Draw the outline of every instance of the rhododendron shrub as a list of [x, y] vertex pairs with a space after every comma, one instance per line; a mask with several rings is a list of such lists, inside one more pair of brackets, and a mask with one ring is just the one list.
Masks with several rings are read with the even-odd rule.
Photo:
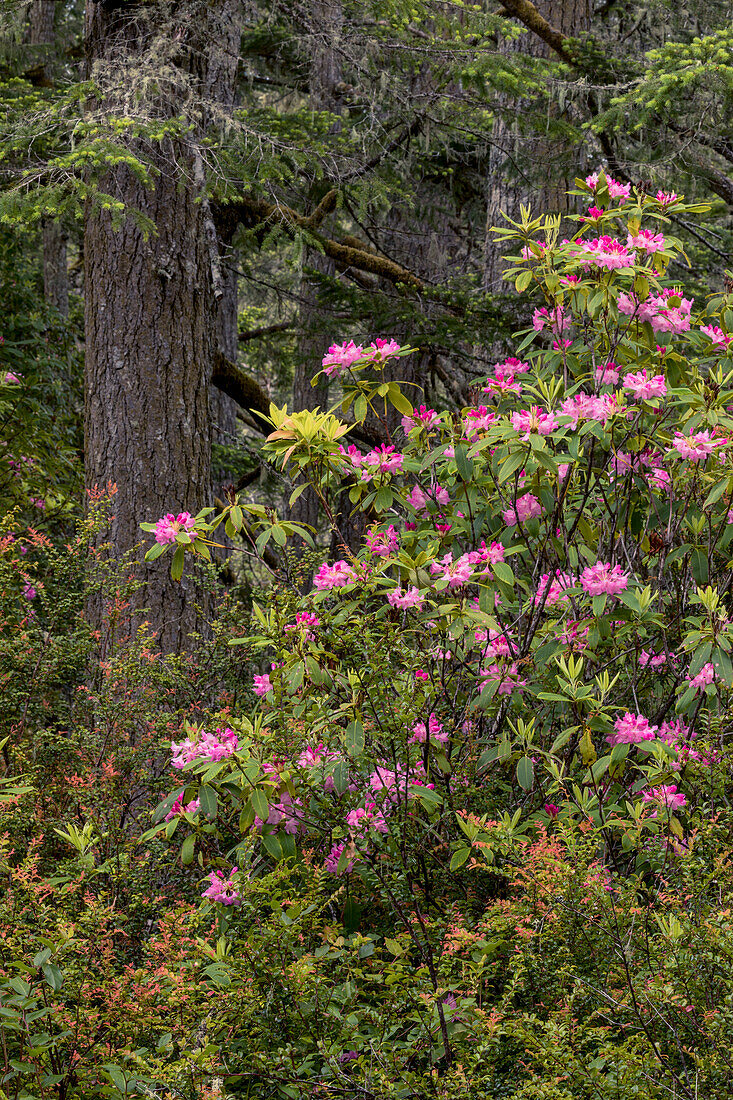
[[[382, 356], [356, 345], [333, 345], [323, 363], [343, 384], [343, 410], [372, 414], [385, 436], [379, 448], [363, 454], [333, 414], [291, 414], [274, 408], [268, 455], [314, 488], [340, 549], [337, 561], [319, 560], [308, 593], [282, 584], [263, 596], [253, 616], [251, 643], [262, 659], [253, 683], [254, 713], [223, 728], [191, 729], [173, 748], [171, 789], [154, 830], [182, 839], [181, 858], [202, 867], [202, 906], [214, 905], [230, 941], [244, 944], [261, 902], [261, 881], [280, 867], [286, 946], [277, 978], [238, 958], [234, 980], [269, 986], [282, 1011], [296, 985], [310, 990], [313, 974], [351, 1023], [345, 1029], [315, 1009], [312, 1039], [290, 1036], [290, 1046], [244, 1036], [231, 1009], [220, 1014], [221, 1030], [258, 1064], [247, 1081], [281, 1080], [271, 1095], [315, 1095], [329, 1081], [345, 1095], [424, 1095], [440, 1077], [447, 1095], [588, 1096], [625, 1094], [722, 1095], [727, 1070], [718, 1053], [697, 1060], [695, 1044], [717, 1053], [731, 1042], [730, 1024], [709, 1014], [723, 996], [702, 972], [686, 985], [682, 973], [727, 937], [716, 924], [715, 853], [726, 832], [731, 652], [733, 365], [733, 297], [721, 294], [696, 303], [679, 283], [684, 258], [668, 214], [692, 212], [677, 195], [648, 196], [599, 173], [577, 184], [576, 196], [595, 207], [571, 240], [559, 240], [558, 220], [529, 218], [500, 232], [517, 247], [509, 277], [526, 300], [526, 323], [510, 356], [479, 382], [473, 406], [452, 412], [413, 406], [395, 383], [382, 381]], [[347, 550], [343, 488], [346, 479], [352, 509], [369, 517], [369, 533], [356, 551]], [[197, 526], [210, 539], [219, 522], [241, 530], [240, 504]], [[282, 544], [289, 535], [282, 522], [262, 514], [262, 536]], [[685, 907], [691, 868], [697, 868], [695, 915]], [[409, 1022], [384, 1033], [399, 1001]], [[197, 539], [178, 533], [179, 553], [197, 553]], [[584, 1077], [570, 1032], [583, 1030]], [[401, 427], [390, 432], [389, 403], [403, 415]], [[308, 1062], [308, 1074], [293, 1069], [296, 1055]], [[170, 811], [199, 801], [196, 813]], [[733, 900], [726, 878], [723, 905]]]

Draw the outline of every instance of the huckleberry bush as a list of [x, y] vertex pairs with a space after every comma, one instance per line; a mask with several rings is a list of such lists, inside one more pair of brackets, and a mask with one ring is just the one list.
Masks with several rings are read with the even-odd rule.
[[[498, 234], [517, 246], [507, 276], [526, 299], [527, 324], [512, 353], [479, 384], [473, 407], [451, 412], [413, 406], [397, 383], [383, 381], [383, 364], [411, 353], [393, 341], [330, 346], [322, 368], [344, 388], [341, 410], [380, 425], [384, 441], [367, 453], [346, 440], [348, 428], [331, 413], [273, 411], [267, 453], [300, 484], [313, 487], [343, 552], [317, 565], [309, 593], [276, 584], [255, 609], [250, 643], [263, 657], [253, 683], [257, 713], [214, 730], [190, 728], [173, 746], [174, 787], [154, 831], [184, 832], [181, 859], [211, 866], [202, 896], [218, 907], [221, 931], [245, 947], [228, 971], [241, 996], [219, 1006], [218, 1025], [253, 1062], [248, 1072], [270, 1096], [319, 1095], [329, 1085], [344, 1095], [547, 1096], [726, 1095], [731, 1025], [714, 974], [731, 941], [715, 914], [732, 901], [730, 874], [714, 853], [729, 825], [729, 724], [733, 495], [733, 296], [718, 294], [696, 304], [680, 287], [684, 256], [667, 215], [695, 211], [674, 193], [643, 194], [601, 172], [578, 182], [574, 194], [592, 203], [572, 240], [559, 240], [559, 219], [523, 217]], [[169, 516], [155, 524], [154, 558], [174, 542], [179, 576], [186, 552], [204, 553], [219, 523], [236, 535], [247, 511], [260, 529], [256, 547], [308, 533], [257, 506], [237, 503], [218, 516]], [[278, 1041], [237, 1027], [235, 1010], [249, 987], [258, 1006], [268, 981]], [[362, 547], [352, 553], [342, 535], [344, 482], [352, 507], [370, 521]], [[278, 974], [253, 960], [252, 937], [276, 946]], [[263, 882], [278, 883], [272, 918], [262, 916]], [[390, 433], [389, 403], [402, 415], [400, 428]]]

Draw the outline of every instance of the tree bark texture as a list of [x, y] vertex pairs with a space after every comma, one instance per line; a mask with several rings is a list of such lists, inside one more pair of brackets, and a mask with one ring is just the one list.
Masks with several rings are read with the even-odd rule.
[[[44, 299], [48, 305], [58, 310], [64, 317], [68, 317], [69, 301], [68, 297], [67, 238], [64, 228], [50, 219], [43, 223], [42, 242]], [[31, 76], [38, 85], [45, 86], [52, 84], [49, 72], [55, 46], [55, 18], [57, 5], [55, 0], [33, 0], [29, 10], [28, 29], [28, 42], [33, 52]]]
[[[157, 172], [153, 190], [146, 189], [124, 165], [106, 172], [100, 188], [152, 220], [156, 232], [146, 235], [131, 215], [116, 232], [106, 211], [88, 209], [85, 226], [85, 469], [87, 490], [112, 482], [118, 485], [109, 539], [116, 559], [141, 542], [140, 522], [183, 510], [194, 513], [209, 502], [211, 425], [208, 391], [218, 334], [217, 301], [223, 293], [208, 205], [202, 198], [204, 187], [195, 135], [132, 148], [150, 160]], [[114, 6], [87, 0], [86, 21], [89, 68], [142, 63], [155, 31], [156, 4]], [[168, 556], [143, 568], [146, 585], [134, 598], [133, 626], [147, 618], [165, 652], [188, 649], [188, 634], [201, 627], [192, 581], [171, 582]], [[197, 26], [179, 24], [182, 47], [195, 34], [198, 44], [206, 40], [205, 9], [199, 6]], [[153, 106], [164, 119], [174, 113], [177, 105], [162, 94]], [[206, 64], [206, 49], [191, 50], [197, 64]], [[98, 601], [88, 610], [99, 624], [103, 610]], [[103, 107], [113, 113], [117, 106], [113, 94]], [[221, 17], [222, 4], [209, 6], [214, 16]], [[191, 76], [205, 86], [207, 73]]]
[[[504, 111], [498, 109], [493, 122], [488, 170], [485, 245], [484, 254], [484, 287], [495, 294], [506, 289], [501, 277], [505, 266], [504, 253], [491, 232], [492, 226], [506, 226], [503, 213], [515, 220], [519, 218], [520, 204], [530, 204], [534, 213], [566, 213], [568, 209], [566, 191], [570, 183], [568, 168], [577, 154], [569, 142], [548, 138], [526, 129], [522, 122], [523, 117], [538, 109], [538, 104], [524, 103], [506, 99], [506, 106], [513, 108], [514, 118], [509, 119]], [[591, 0], [537, 0], [536, 9], [562, 36], [577, 36], [589, 30], [592, 14]], [[548, 59], [554, 55], [547, 42], [529, 30], [518, 39], [503, 44], [501, 50], [508, 55], [519, 50], [535, 58]], [[548, 103], [548, 110], [553, 111], [553, 105]]]

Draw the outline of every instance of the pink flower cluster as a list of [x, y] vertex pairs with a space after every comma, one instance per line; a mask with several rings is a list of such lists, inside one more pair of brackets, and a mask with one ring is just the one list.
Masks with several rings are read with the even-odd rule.
[[554, 415], [537, 406], [531, 406], [530, 410], [522, 410], [511, 415], [512, 427], [519, 433], [525, 433], [521, 436], [525, 441], [529, 440], [531, 432], [544, 436], [549, 435], [557, 426], [557, 420]]
[[200, 807], [200, 803], [199, 799], [194, 799], [185, 805], [182, 803], [183, 793], [181, 793], [175, 800], [165, 818], [166, 822], [181, 816], [186, 813], [193, 814], [199, 811]]
[[220, 872], [212, 871], [208, 877], [210, 886], [202, 892], [202, 897], [227, 906], [235, 906], [241, 904], [241, 895], [237, 890], [232, 879], [238, 870], [238, 866], [233, 866], [227, 878]]
[[511, 392], [520, 395], [522, 388], [521, 384], [515, 381], [516, 375], [529, 371], [529, 365], [515, 358], [507, 358], [504, 362], [495, 364], [494, 373], [487, 378], [487, 385], [482, 389], [484, 393], [490, 394]]
[[647, 719], [641, 715], [632, 715], [629, 711], [621, 718], [616, 719], [614, 726], [616, 732], [606, 739], [612, 745], [625, 743], [634, 744], [655, 740], [659, 732], [659, 727], [650, 725]]
[[533, 604], [540, 604], [547, 594], [544, 606], [548, 608], [558, 604], [569, 605], [571, 600], [572, 592], [568, 592], [577, 586], [577, 578], [571, 573], [557, 570], [554, 576], [546, 573], [541, 576], [538, 590], [532, 600]]
[[[630, 196], [631, 184], [622, 184], [615, 180], [613, 177], [606, 175], [606, 185], [611, 198], [619, 199], [622, 205]], [[590, 190], [595, 192], [599, 184], [600, 173], [596, 172], [586, 177], [585, 181]]]
[[[643, 793], [642, 797], [643, 803], [654, 803], [665, 808], [669, 812], [682, 808], [686, 805], [686, 797], [683, 793], [679, 792], [677, 785], [662, 785], [651, 789]], [[657, 817], [656, 812], [651, 816]]]
[[516, 499], [514, 505], [502, 512], [503, 519], [507, 526], [515, 526], [528, 520], [541, 516], [543, 511], [542, 506], [537, 498], [530, 492]]
[[560, 415], [569, 417], [571, 430], [576, 430], [580, 419], [596, 420], [603, 424], [610, 418], [622, 410], [616, 395], [605, 394], [599, 396], [585, 393], [581, 391], [563, 401], [558, 411]]
[[705, 335], [709, 337], [714, 346], [727, 347], [733, 343], [733, 335], [726, 334], [719, 326], [707, 325], [705, 326], [700, 326], [700, 331]]
[[714, 667], [712, 663], [706, 663], [700, 670], [689, 682], [689, 686], [693, 687], [698, 693], [704, 690], [705, 687], [710, 684], [716, 679]]
[[628, 587], [628, 574], [623, 572], [620, 566], [600, 561], [592, 566], [586, 566], [580, 576], [580, 584], [586, 593], [591, 596], [595, 596], [604, 594], [617, 595]]
[[690, 330], [690, 314], [694, 299], [685, 299], [677, 289], [665, 288], [658, 294], [652, 294], [643, 302], [633, 293], [620, 293], [617, 303], [620, 313], [634, 318], [640, 322], [649, 322], [655, 332], [669, 332], [678, 334]]
[[395, 552], [398, 548], [398, 535], [396, 530], [391, 523], [386, 530], [380, 532], [373, 528], [368, 531], [365, 539], [368, 550], [373, 555], [379, 557], [385, 557]]
[[418, 514], [423, 514], [427, 513], [429, 503], [445, 506], [449, 503], [450, 498], [447, 491], [437, 483], [430, 488], [428, 493], [424, 492], [418, 485], [414, 487], [407, 499], [409, 503]]
[[410, 585], [404, 592], [400, 586], [387, 594], [387, 600], [391, 606], [402, 609], [411, 608], [421, 609], [424, 602], [424, 598], [417, 587]]
[[176, 515], [170, 513], [157, 521], [155, 527], [155, 539], [160, 545], [175, 542], [177, 535], [182, 531], [189, 533], [195, 528], [195, 521], [189, 512], [183, 512]]
[[314, 576], [314, 586], [321, 590], [328, 590], [343, 587], [357, 581], [357, 575], [354, 569], [345, 560], [338, 560], [331, 566], [324, 562]]
[[497, 421], [496, 413], [491, 411], [485, 406], [477, 406], [479, 407], [469, 409], [464, 413], [463, 420], [463, 434], [470, 441], [477, 440], [480, 436], [480, 432], [489, 430]]
[[642, 369], [640, 372], [625, 374], [623, 381], [623, 387], [640, 400], [647, 400], [666, 397], [667, 392], [666, 380], [663, 375], [656, 375], [652, 377], [648, 377], [646, 369]]
[[411, 416], [404, 415], [401, 419], [401, 424], [406, 434], [416, 427], [423, 427], [427, 429], [433, 428], [439, 426], [441, 422], [440, 417], [436, 411], [432, 409], [428, 409], [424, 404], [418, 407], [414, 408]]
[[633, 254], [618, 240], [607, 235], [592, 240], [579, 242], [578, 256], [581, 266], [585, 268], [596, 267], [603, 269], [611, 270], [633, 266], [634, 259]]
[[629, 232], [627, 240], [627, 247], [630, 249], [635, 249], [644, 253], [651, 254], [664, 249], [666, 243], [663, 234], [659, 233], [654, 234], [653, 230], [644, 229], [639, 231], [634, 235]]
[[196, 738], [188, 738], [179, 743], [171, 742], [172, 757], [172, 768], [181, 769], [187, 764], [196, 760], [205, 760], [211, 762], [222, 760], [233, 755], [238, 750], [238, 738], [235, 732], [228, 728], [223, 729], [217, 728], [215, 733], [204, 732]]
[[254, 673], [253, 680], [253, 692], [259, 697], [263, 697], [273, 690], [273, 686], [271, 682], [269, 674], [259, 675]]
[[680, 457], [695, 463], [706, 460], [709, 456], [717, 452], [722, 457], [718, 449], [726, 445], [727, 438], [715, 438], [715, 428], [711, 434], [710, 430], [706, 429], [695, 433], [691, 429], [687, 436], [676, 430], [672, 447], [668, 449], [667, 453], [672, 454], [675, 450]]
[[393, 340], [378, 339], [367, 347], [355, 344], [353, 340], [340, 345], [331, 345], [322, 360], [323, 371], [328, 376], [339, 376], [358, 362], [368, 362], [375, 366], [381, 367], [388, 359], [393, 357], [400, 352], [401, 346]]
[[521, 691], [527, 683], [526, 679], [520, 677], [518, 662], [510, 662], [502, 664], [496, 663], [480, 670], [479, 690], [482, 691], [490, 685], [497, 684], [495, 695], [509, 695], [516, 691]]
[[444, 744], [448, 739], [448, 732], [444, 731], [443, 723], [439, 722], [434, 713], [431, 712], [427, 723], [419, 722], [412, 727], [413, 731], [413, 735], [409, 742], [423, 744], [429, 739]]
[[537, 332], [541, 332], [547, 324], [551, 331], [557, 336], [562, 335], [569, 326], [571, 322], [570, 316], [564, 309], [562, 305], [556, 305], [548, 311], [547, 307], [542, 307], [534, 310], [532, 324], [533, 329]]

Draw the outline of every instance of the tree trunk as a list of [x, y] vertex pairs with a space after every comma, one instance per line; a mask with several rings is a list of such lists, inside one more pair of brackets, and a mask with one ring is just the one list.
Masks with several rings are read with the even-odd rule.
[[[310, 381], [321, 368], [321, 362], [326, 349], [333, 341], [341, 342], [337, 334], [327, 326], [328, 304], [323, 292], [323, 279], [336, 277], [335, 263], [314, 249], [305, 248], [304, 273], [300, 286], [299, 324], [301, 331], [293, 382], [293, 409], [297, 411], [319, 407], [325, 412], [328, 402], [328, 379], [322, 376], [315, 388]], [[310, 97], [312, 109], [338, 114], [341, 109], [333, 91], [342, 77], [337, 48], [343, 17], [341, 0], [311, 0], [310, 13], [313, 43], [311, 52]], [[294, 504], [290, 514], [296, 522], [307, 524], [319, 530], [319, 502], [314, 492], [308, 488]], [[335, 118], [330, 132], [337, 132], [340, 128], [340, 121]]]
[[[60, 312], [64, 317], [68, 316], [67, 236], [60, 224], [46, 219], [43, 224], [42, 237], [44, 297], [47, 304]], [[33, 52], [32, 77], [38, 85], [45, 86], [50, 84], [49, 67], [55, 45], [55, 18], [57, 5], [55, 0], [33, 0], [30, 7], [28, 25], [28, 42]]]
[[[496, 113], [492, 129], [488, 168], [484, 270], [484, 288], [496, 294], [507, 290], [501, 276], [505, 266], [504, 251], [491, 232], [492, 226], [506, 226], [503, 213], [515, 220], [519, 219], [520, 205], [531, 205], [534, 213], [566, 213], [568, 209], [566, 191], [577, 172], [577, 152], [569, 142], [523, 131], [522, 122], [533, 112], [538, 112], [538, 104], [502, 97], [501, 109]], [[535, 5], [543, 17], [565, 36], [578, 36], [589, 29], [592, 15], [590, 0], [536, 0]], [[532, 32], [528, 31], [518, 39], [502, 45], [501, 50], [507, 55], [520, 50], [533, 57], [547, 59], [552, 55], [549, 46]], [[575, 171], [569, 172], [572, 162], [576, 161]], [[549, 102], [546, 109], [551, 112], [555, 108]]]
[[[217, 297], [222, 294], [208, 207], [195, 133], [184, 138], [133, 146], [133, 151], [147, 157], [157, 171], [153, 190], [146, 189], [125, 166], [112, 168], [100, 182], [101, 189], [153, 221], [155, 232], [147, 236], [132, 216], [115, 232], [108, 212], [88, 207], [85, 223], [85, 465], [87, 490], [113, 482], [117, 487], [109, 540], [117, 560], [141, 541], [140, 522], [183, 510], [194, 513], [209, 502], [211, 427], [208, 390], [217, 333]], [[87, 0], [86, 25], [90, 73], [107, 68], [106, 85], [113, 89], [124, 81], [124, 67], [152, 63], [145, 52], [161, 29], [151, 24], [161, 9], [156, 5], [111, 5]], [[170, 580], [168, 556], [142, 569], [147, 586], [133, 597], [133, 625], [147, 618], [165, 652], [190, 648], [189, 633], [201, 627], [191, 579], [176, 584]], [[207, 62], [206, 6], [197, 8], [198, 19], [178, 24], [176, 63], [186, 65], [186, 45], [197, 65]], [[165, 119], [180, 109], [172, 90], [158, 87], [156, 102], [144, 105]], [[212, 20], [220, 20], [225, 4], [208, 5]], [[118, 108], [112, 90], [102, 107], [111, 114]], [[104, 610], [96, 600], [88, 610], [98, 624]], [[198, 72], [192, 78], [200, 89], [206, 82]]]

